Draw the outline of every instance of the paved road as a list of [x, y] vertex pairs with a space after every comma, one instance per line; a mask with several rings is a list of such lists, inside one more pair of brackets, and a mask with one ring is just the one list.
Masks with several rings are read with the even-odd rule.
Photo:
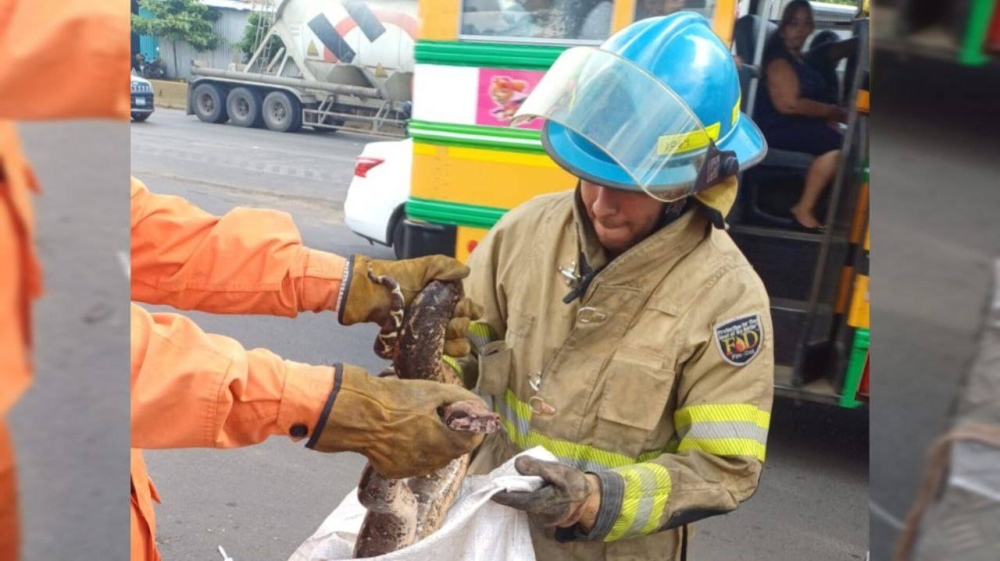
[[[386, 258], [392, 254], [385, 248], [372, 247], [342, 226], [340, 210], [352, 172], [353, 160], [368, 138], [348, 135], [283, 134], [202, 124], [178, 111], [158, 111], [147, 123], [132, 125], [132, 170], [155, 191], [184, 195], [212, 212], [223, 212], [236, 205], [276, 207], [293, 214], [308, 245], [337, 253], [368, 252]], [[323, 456], [281, 439], [256, 447], [232, 451], [181, 450], [147, 453], [150, 469], [165, 501], [159, 509], [162, 548], [168, 558], [210, 559], [220, 543], [237, 560], [286, 558], [355, 484], [362, 462], [353, 455]], [[842, 411], [781, 402], [776, 409], [766, 470], [758, 494], [736, 514], [699, 524], [693, 550], [695, 560], [715, 561], [772, 559], [778, 561], [863, 559], [867, 546], [867, 421]], [[226, 317], [192, 314], [204, 329], [236, 337], [247, 346], [265, 346], [290, 359], [319, 363], [349, 361], [374, 369], [384, 364], [369, 351], [375, 331], [366, 327], [347, 329], [339, 327], [332, 315], [301, 317], [297, 319]]]
[[125, 186], [127, 182], [129, 129], [125, 123], [74, 122], [22, 125], [23, 142], [44, 189], [37, 199], [38, 245], [45, 275], [46, 294], [35, 307], [36, 377], [32, 388], [12, 411], [11, 421], [17, 450], [23, 520], [25, 561], [78, 560], [125, 560], [129, 556], [127, 495], [129, 431], [128, 346], [128, 285], [120, 257], [128, 255], [129, 220]]

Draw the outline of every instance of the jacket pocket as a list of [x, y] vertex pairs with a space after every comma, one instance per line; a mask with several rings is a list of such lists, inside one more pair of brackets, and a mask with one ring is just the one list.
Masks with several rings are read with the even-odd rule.
[[505, 339], [508, 343], [513, 344], [517, 341], [527, 339], [535, 322], [535, 317], [532, 315], [528, 315], [516, 313], [512, 313], [509, 319], [505, 335]]
[[513, 350], [503, 341], [495, 341], [484, 346], [479, 358], [479, 377], [476, 388], [478, 392], [484, 395], [502, 395], [507, 390], [510, 377], [511, 365]]
[[597, 413], [597, 431], [598, 446], [617, 450], [630, 456], [637, 456], [657, 426], [663, 421], [675, 377], [674, 372], [664, 366], [663, 357], [639, 349], [621, 348], [615, 354], [605, 370], [605, 382]]

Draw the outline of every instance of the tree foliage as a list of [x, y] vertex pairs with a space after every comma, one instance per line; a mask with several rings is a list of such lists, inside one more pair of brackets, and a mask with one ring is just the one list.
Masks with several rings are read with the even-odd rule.
[[[247, 24], [244, 30], [242, 38], [237, 44], [243, 56], [243, 61], [247, 62], [260, 45], [260, 43], [267, 35], [270, 30], [271, 25], [269, 15], [258, 12], [254, 12], [249, 15]], [[266, 61], [270, 60], [271, 56], [280, 48], [281, 42], [277, 37], [272, 37], [268, 42], [267, 47], [262, 55], [261, 60]]]
[[213, 32], [212, 23], [220, 17], [217, 12], [196, 0], [140, 0], [140, 6], [152, 14], [152, 18], [146, 18], [135, 15], [132, 16], [132, 28], [137, 34], [154, 36], [164, 39], [187, 42], [199, 52], [207, 51], [216, 47], [221, 38]]

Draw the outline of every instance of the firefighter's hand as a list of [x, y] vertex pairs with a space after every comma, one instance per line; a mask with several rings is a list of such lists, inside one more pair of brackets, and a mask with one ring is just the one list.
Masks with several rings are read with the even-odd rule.
[[470, 323], [481, 318], [484, 312], [483, 307], [474, 303], [470, 298], [464, 298], [456, 305], [452, 318], [448, 323], [444, 345], [444, 354], [457, 359], [467, 356], [471, 351], [471, 346], [468, 337]]
[[542, 527], [569, 527], [579, 523], [583, 531], [589, 531], [595, 522], [600, 503], [600, 482], [596, 475], [584, 473], [563, 463], [542, 461], [528, 456], [521, 456], [515, 462], [515, 467], [521, 475], [541, 476], [547, 482], [544, 486], [534, 492], [501, 492], [491, 497], [495, 502], [527, 512], [529, 516]]
[[427, 474], [446, 465], [452, 460], [470, 452], [483, 441], [484, 434], [452, 430], [445, 425], [438, 413], [439, 408], [447, 404], [466, 401], [483, 403], [478, 397], [459, 386], [421, 380], [400, 380], [394, 377], [374, 378], [359, 367], [344, 365], [339, 388], [335, 388], [327, 405], [328, 414], [321, 418], [307, 446], [318, 451], [327, 452], [353, 451], [365, 455], [376, 472], [386, 477], [395, 479]]

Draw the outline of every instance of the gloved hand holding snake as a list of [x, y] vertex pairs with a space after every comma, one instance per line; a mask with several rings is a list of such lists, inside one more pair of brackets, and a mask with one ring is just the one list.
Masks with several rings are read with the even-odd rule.
[[[448, 281], [459, 281], [469, 274], [469, 268], [454, 258], [439, 255], [396, 261], [375, 260], [364, 256], [356, 255], [349, 260], [343, 281], [337, 310], [340, 322], [345, 326], [364, 322], [375, 323], [383, 327], [393, 311], [393, 293], [386, 285], [378, 282], [377, 278], [391, 278], [398, 286], [403, 298], [403, 308], [407, 307], [421, 290], [433, 280]], [[448, 325], [445, 339], [444, 354], [457, 358], [469, 355], [470, 347], [466, 335], [469, 323], [482, 316], [482, 308], [465, 297], [455, 307], [455, 311]]]

